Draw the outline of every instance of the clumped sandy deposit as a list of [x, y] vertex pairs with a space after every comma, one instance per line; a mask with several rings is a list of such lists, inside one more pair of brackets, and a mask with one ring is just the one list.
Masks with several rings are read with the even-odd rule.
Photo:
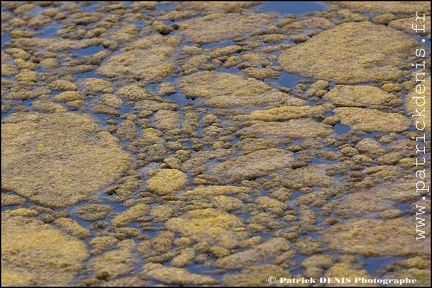
[[[417, 278], [417, 286], [430, 285], [430, 226], [420, 227], [427, 238], [416, 241], [416, 205], [424, 206], [424, 223], [430, 222], [430, 200], [420, 201], [426, 190], [415, 191], [421, 174], [431, 160], [416, 168], [416, 146], [423, 132], [430, 141], [430, 113], [424, 113], [425, 131], [415, 128], [420, 100], [415, 101], [418, 79], [425, 79], [423, 108], [430, 112], [430, 58], [417, 57], [414, 49], [427, 49], [409, 29], [417, 11], [424, 11], [430, 20], [429, 2], [327, 2], [325, 11], [299, 15], [257, 11], [263, 2], [253, 1], [207, 2], [197, 1], [175, 2], [57, 2], [45, 1], [23, 2], [3, 1], [1, 66], [2, 124], [1, 154], [2, 160], [2, 286], [152, 286], [156, 285], [227, 286], [277, 286], [267, 282], [269, 276], [301, 280], [310, 277]], [[387, 262], [372, 272], [367, 266], [369, 259]], [[291, 74], [301, 77], [293, 85], [283, 81]], [[430, 40], [430, 25], [425, 32], [416, 34]], [[424, 62], [417, 75], [411, 64]], [[431, 186], [427, 173], [424, 185]]]

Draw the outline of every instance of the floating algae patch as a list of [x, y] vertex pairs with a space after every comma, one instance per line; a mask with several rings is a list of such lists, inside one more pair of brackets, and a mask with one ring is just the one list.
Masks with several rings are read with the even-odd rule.
[[324, 165], [314, 165], [295, 169], [289, 173], [289, 178], [301, 183], [303, 183], [308, 186], [328, 187], [336, 183], [335, 178], [326, 175], [326, 169], [330, 166]]
[[403, 256], [422, 255], [430, 253], [430, 240], [415, 241], [416, 233], [416, 229], [411, 228], [413, 224], [410, 218], [399, 218], [390, 220], [370, 219], [351, 219], [335, 225], [323, 232], [321, 236], [330, 249], [336, 251], [349, 254], [359, 254], [367, 257], [388, 256]]
[[316, 116], [324, 114], [324, 108], [321, 106], [316, 107], [304, 106], [282, 106], [282, 107], [267, 109], [269, 110], [258, 110], [250, 112], [250, 117], [252, 120], [273, 121], [279, 121], [292, 119], [297, 118], [301, 118], [309, 116]]
[[125, 226], [135, 221], [140, 217], [147, 213], [149, 209], [148, 205], [142, 203], [132, 207], [118, 215], [111, 221], [111, 224], [115, 226]]
[[419, 11], [430, 11], [430, 3], [423, 1], [408, 2], [406, 1], [386, 1], [382, 2], [368, 1], [336, 1], [332, 2], [328, 2], [346, 8], [348, 8], [357, 12], [373, 12], [388, 13], [409, 14], [413, 14]]
[[130, 275], [134, 270], [135, 265], [139, 261], [135, 251], [136, 245], [135, 241], [131, 239], [127, 239], [120, 242], [116, 245], [116, 248], [92, 259], [90, 263], [90, 267], [95, 273], [97, 278], [103, 278], [107, 279], [114, 278], [121, 276]]
[[288, 240], [284, 238], [280, 237], [276, 237], [271, 239], [265, 243], [257, 245], [245, 251], [236, 253], [223, 258], [217, 259], [215, 262], [215, 267], [230, 270], [235, 270], [240, 269], [244, 267], [251, 266], [259, 264], [263, 264], [270, 260], [274, 260], [283, 253], [288, 252], [291, 248]]
[[346, 283], [356, 284], [355, 286], [361, 286], [376, 287], [376, 285], [372, 283], [368, 284], [357, 284], [355, 279], [361, 279], [368, 280], [368, 279], [372, 280], [374, 278], [365, 270], [361, 270], [357, 269], [350, 263], [337, 263], [326, 271], [325, 276], [329, 279], [333, 279], [337, 277], [341, 277], [342, 279], [346, 279], [344, 284], [332, 285], [338, 287], [346, 287]]
[[186, 1], [181, 4], [182, 8], [192, 9], [201, 11], [212, 12], [227, 12], [229, 13], [236, 12], [244, 8], [247, 8], [262, 4], [265, 1], [210, 1], [212, 2], [204, 1]]
[[177, 169], [161, 169], [153, 171], [149, 171], [149, 175], [152, 177], [147, 181], [147, 189], [160, 195], [170, 195], [180, 190], [186, 186], [189, 182], [188, 176], [183, 172]]
[[402, 278], [417, 279], [417, 286], [425, 286], [429, 287], [431, 284], [431, 265], [430, 258], [426, 255], [421, 256], [411, 257], [410, 258], [396, 261], [389, 267], [391, 269], [385, 269], [387, 273], [383, 275], [383, 278]]
[[169, 219], [165, 224], [165, 226], [168, 230], [173, 231], [198, 242], [206, 242], [230, 249], [236, 247], [240, 241], [244, 240], [250, 237], [250, 233], [246, 231], [246, 229], [241, 219], [224, 211], [210, 208], [206, 209], [200, 209], [188, 211], [188, 212], [180, 217]]
[[2, 286], [67, 286], [71, 284], [78, 271], [84, 268], [82, 262], [88, 258], [88, 253], [85, 243], [76, 238], [63, 233], [49, 225], [37, 220], [30, 218], [18, 216], [12, 217], [9, 212], [2, 213], [1, 221], [2, 227], [1, 239], [2, 241], [1, 249], [2, 259]]
[[339, 106], [356, 107], [367, 107], [371, 105], [382, 106], [380, 105], [390, 106], [395, 105], [399, 105], [403, 102], [392, 94], [373, 86], [360, 86], [340, 85], [336, 85], [331, 91], [325, 94], [322, 98], [330, 101]]
[[268, 13], [252, 14], [248, 15], [236, 13], [214, 13], [201, 18], [187, 20], [181, 23], [179, 31], [183, 34], [190, 40], [195, 43], [204, 44], [226, 40], [229, 40], [269, 24], [279, 16], [274, 13]]
[[404, 61], [418, 45], [418, 41], [397, 30], [368, 22], [346, 23], [321, 33], [306, 42], [288, 49], [279, 56], [278, 61], [287, 72], [302, 76], [328, 80], [340, 84], [353, 84], [377, 81], [396, 81], [404, 74], [400, 67], [404, 67]]
[[209, 276], [200, 275], [191, 273], [185, 269], [181, 268], [170, 267], [166, 267], [161, 264], [155, 263], [148, 263], [143, 266], [143, 273], [148, 277], [162, 283], [176, 285], [202, 285], [206, 286], [219, 284], [217, 280]]
[[118, 179], [128, 166], [130, 161], [130, 156], [121, 150], [118, 144], [119, 141], [107, 132], [102, 131], [91, 116], [83, 116], [71, 113], [41, 114], [34, 114], [15, 113], [4, 119], [2, 123], [2, 153], [2, 189], [13, 191], [36, 203], [53, 207], [66, 207], [88, 198], [89, 196], [98, 192], [102, 188]]
[[289, 151], [273, 148], [269, 149], [255, 151], [243, 156], [240, 156], [216, 165], [210, 169], [209, 174], [217, 175], [234, 182], [266, 175], [275, 170], [291, 166], [294, 161], [294, 154]]
[[330, 125], [327, 125], [308, 118], [302, 119], [293, 119], [288, 121], [280, 122], [275, 122], [271, 121], [267, 122], [263, 121], [253, 121], [251, 126], [246, 127], [236, 132], [237, 136], [252, 135], [269, 136], [287, 137], [296, 138], [307, 138], [326, 137], [335, 132]]
[[340, 108], [337, 108], [334, 110], [336, 114], [341, 120], [341, 124], [349, 126], [354, 129], [358, 129], [367, 132], [402, 132], [407, 130], [410, 123], [409, 119], [404, 116], [400, 114], [394, 113], [388, 113], [382, 112], [376, 109], [350, 108], [352, 107], [344, 107]]
[[290, 273], [281, 267], [274, 265], [261, 265], [257, 266], [254, 266], [243, 269], [240, 273], [232, 274], [227, 274], [223, 276], [223, 282], [226, 287], [236, 287], [240, 286], [245, 287], [254, 287], [273, 286], [273, 284], [270, 284], [268, 280], [270, 275], [279, 278], [280, 277], [284, 277], [286, 278], [290, 276]]
[[180, 43], [180, 38], [176, 37], [164, 37], [160, 35], [152, 35], [134, 42], [121, 49], [120, 53], [107, 59], [105, 63], [96, 72], [104, 77], [120, 77], [129, 76], [133, 78], [138, 78], [142, 79], [146, 82], [151, 83], [161, 81], [172, 73], [175, 68], [175, 62], [174, 55], [175, 49]]
[[206, 71], [182, 77], [179, 81], [179, 88], [187, 97], [196, 98], [205, 98], [204, 105], [211, 107], [220, 108], [246, 107], [263, 106], [273, 104], [283, 103], [287, 105], [303, 105], [307, 102], [272, 88], [267, 84], [255, 79], [246, 79], [240, 76], [229, 73], [221, 73], [212, 71], [210, 72]]
[[247, 194], [249, 193], [251, 189], [247, 187], [227, 186], [221, 186], [215, 185], [209, 186], [205, 186], [201, 185], [203, 186], [198, 186], [195, 188], [191, 190], [187, 190], [184, 194], [185, 196], [192, 195], [210, 196], [215, 195], [220, 195], [239, 194], [243, 193]]
[[344, 196], [338, 201], [338, 205], [334, 208], [333, 213], [335, 215], [350, 218], [354, 216], [359, 217], [368, 215], [373, 213], [380, 212], [381, 218], [401, 216], [402, 212], [395, 209], [398, 203], [405, 203], [408, 201], [415, 201], [416, 195], [409, 193], [409, 189], [402, 189], [405, 188], [398, 185], [388, 185], [387, 189], [370, 188], [354, 192]]

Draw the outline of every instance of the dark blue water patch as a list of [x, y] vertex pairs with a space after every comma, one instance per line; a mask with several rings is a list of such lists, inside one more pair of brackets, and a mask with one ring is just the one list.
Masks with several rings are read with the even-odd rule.
[[84, 5], [87, 3], [85, 2], [80, 2], [83, 3], [79, 6], [81, 10], [81, 11], [86, 12], [95, 12], [98, 5], [99, 5], [98, 1], [94, 1], [96, 2], [90, 2], [92, 3], [88, 5]]
[[86, 56], [92, 56], [97, 53], [102, 51], [106, 49], [103, 46], [99, 45], [97, 46], [90, 46], [86, 48], [71, 50], [70, 54], [77, 56], [81, 59], [82, 58]]
[[78, 73], [72, 74], [76, 79], [80, 79], [95, 78], [103, 79], [105, 78], [95, 73], [97, 72], [94, 71], [90, 71], [88, 72], [82, 73]]
[[290, 200], [294, 200], [304, 195], [302, 192], [298, 191], [294, 191], [292, 195], [292, 199]]
[[10, 38], [9, 33], [5, 33], [5, 34], [1, 36], [1, 47], [2, 51], [7, 48], [4, 47], [6, 43], [10, 43]]
[[224, 67], [218, 67], [214, 70], [217, 72], [224, 73], [228, 73], [236, 75], [243, 75], [237, 68], [233, 67], [228, 68]]
[[315, 1], [268, 1], [267, 3], [254, 7], [254, 10], [258, 10], [260, 12], [275, 12], [281, 15], [290, 14], [300, 15], [308, 13], [312, 13], [318, 11], [325, 11], [327, 7], [324, 3]]
[[8, 116], [14, 113], [15, 113], [15, 109], [13, 108], [7, 112], [3, 113], [1, 113], [1, 118], [2, 120]]
[[[424, 45], [430, 49], [431, 47], [431, 41], [427, 39], [426, 38], [425, 36], [417, 35], [413, 35], [413, 38], [417, 39], [420, 43], [418, 44], [422, 44]], [[431, 51], [426, 51], [429, 52], [428, 54], [430, 54], [430, 52]], [[421, 48], [420, 46], [419, 49]], [[429, 55], [425, 55], [427, 56]]]
[[58, 38], [58, 36], [56, 34], [56, 33], [61, 27], [60, 25], [56, 23], [52, 23], [52, 24], [48, 26], [38, 30], [38, 38], [46, 39], [49, 38]]
[[158, 84], [152, 83], [151, 84], [147, 84], [148, 88], [149, 88], [153, 91], [157, 91], [158, 87]]
[[376, 17], [381, 15], [381, 13], [377, 12], [366, 12], [362, 13], [362, 16], [367, 17], [370, 19], [368, 20], [372, 19], [376, 18]]
[[167, 96], [165, 96], [162, 98], [170, 100], [176, 103], [177, 105], [182, 106], [183, 106], [188, 103], [196, 104], [200, 102], [201, 102], [200, 98], [189, 98], [184, 95], [185, 94], [179, 93], [174, 93], [174, 94]]
[[224, 41], [213, 43], [205, 44], [201, 46], [202, 49], [206, 49], [221, 48], [233, 45], [235, 45], [234, 41], [232, 40], [226, 40], [228, 41]]
[[51, 92], [51, 97], [54, 97], [64, 92], [65, 91], [55, 90]]
[[322, 150], [327, 151], [336, 152], [340, 149], [337, 147], [333, 146], [330, 146], [326, 147]]
[[13, 100], [14, 103], [18, 105], [20, 104], [27, 108], [31, 110], [32, 108], [31, 104], [38, 99], [36, 98], [32, 98], [34, 99], [17, 99]]
[[119, 110], [121, 114], [132, 114], [134, 110], [135, 109], [131, 106], [129, 106], [125, 104], [119, 109], [121, 110]]
[[305, 268], [301, 267], [301, 263], [311, 256], [309, 256], [303, 255], [299, 253], [297, 253], [295, 259], [297, 263], [297, 265], [288, 270], [293, 277], [297, 275], [302, 277], [304, 274], [304, 269]]
[[350, 131], [352, 129], [348, 126], [340, 124], [336, 124], [334, 127], [334, 129], [338, 134], [339, 135], [344, 134]]
[[308, 78], [304, 78], [296, 75], [283, 72], [281, 76], [279, 78], [277, 82], [280, 86], [290, 88], [294, 90], [294, 86], [300, 82], [301, 81], [305, 81], [309, 82], [313, 79]]
[[93, 116], [98, 120], [101, 127], [106, 128], [107, 115], [106, 114], [92, 113], [92, 117]]
[[338, 160], [324, 160], [320, 158], [315, 158], [308, 164], [311, 165], [323, 164], [328, 165], [334, 165], [340, 163], [340, 161]]
[[382, 137], [380, 136], [384, 136], [384, 134], [380, 132], [372, 132], [370, 133], [365, 133], [364, 135], [360, 136], [361, 139], [370, 138], [377, 138], [378, 136]]
[[161, 4], [160, 0], [156, 6], [157, 10], [162, 10], [171, 11], [173, 10], [181, 4], [177, 3], [169, 4], [169, 1], [166, 1], [165, 4], [163, 0]]
[[9, 210], [15, 210], [19, 208], [22, 208], [22, 205], [10, 205], [6, 206], [2, 206], [1, 208], [1, 211], [2, 213]]
[[326, 112], [324, 116], [326, 117], [330, 117], [335, 115], [336, 114], [332, 111], [328, 111], [330, 112]]
[[[368, 273], [372, 275], [376, 275], [376, 272], [381, 269], [385, 267], [382, 266], [386, 266], [390, 265], [396, 261], [404, 259], [403, 257], [377, 257], [375, 258], [369, 258], [365, 259], [366, 264], [363, 267]], [[382, 285], [381, 285], [380, 287], [386, 287]]]
[[405, 213], [415, 211], [415, 209], [413, 209], [410, 205], [410, 203], [406, 204], [407, 203], [403, 204], [398, 204], [394, 206], [394, 208], [399, 210]]
[[181, 144], [186, 147], [190, 147], [189, 148], [193, 146], [194, 144], [188, 141]]
[[144, 22], [140, 21], [135, 21], [137, 22], [133, 22], [132, 24], [139, 28], [144, 28], [145, 25]]

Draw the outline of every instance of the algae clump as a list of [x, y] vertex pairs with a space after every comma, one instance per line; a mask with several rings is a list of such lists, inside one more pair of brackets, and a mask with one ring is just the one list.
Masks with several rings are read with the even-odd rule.
[[217, 244], [223, 247], [229, 248], [233, 248], [237, 246], [239, 241], [244, 240], [249, 236], [241, 219], [224, 211], [209, 208], [207, 209], [200, 209], [189, 211], [184, 216], [169, 219], [165, 224], [166, 228], [198, 242], [207, 242], [211, 244]]
[[352, 107], [341, 107], [334, 110], [335, 114], [341, 119], [341, 124], [349, 126], [354, 129], [358, 129], [367, 132], [401, 132], [407, 130], [409, 126], [410, 122], [406, 117], [400, 114], [394, 113], [388, 113], [382, 112], [376, 109], [350, 108]]
[[323, 79], [335, 82], [339, 84], [353, 84], [377, 81], [397, 81], [403, 74], [400, 68], [404, 66], [404, 62], [409, 54], [418, 46], [418, 42], [400, 31], [380, 25], [375, 25], [369, 22], [361, 22], [359, 23], [346, 23], [325, 31], [303, 43], [288, 49], [279, 56], [278, 61], [287, 72], [306, 77]]
[[101, 129], [91, 116], [83, 116], [71, 113], [39, 114], [35, 113], [31, 114], [15, 113], [5, 118], [2, 123], [1, 150], [2, 189], [12, 191], [34, 202], [51, 207], [66, 207], [86, 199], [91, 195], [96, 193], [102, 188], [118, 179], [128, 166], [130, 162], [130, 156], [121, 149], [116, 138]]
[[174, 71], [175, 67], [174, 55], [175, 49], [180, 43], [180, 39], [177, 37], [164, 37], [161, 35], [153, 35], [131, 43], [121, 50], [119, 54], [113, 56], [107, 59], [106, 63], [101, 66], [97, 71], [98, 74], [107, 77], [114, 77], [126, 75], [143, 79], [145, 82], [152, 83], [161, 81], [168, 76]]
[[[344, 253], [353, 254], [360, 254], [367, 257], [388, 256], [402, 256], [423, 255], [426, 251], [430, 251], [430, 240], [419, 241], [415, 241], [415, 235], [416, 231], [411, 228], [411, 223], [410, 219], [404, 218], [397, 218], [399, 219], [383, 220], [366, 219], [364, 220], [351, 219], [339, 224], [335, 225], [328, 229], [322, 234], [324, 242], [328, 243], [330, 249]], [[425, 220], [430, 222], [430, 218]]]
[[67, 286], [71, 284], [75, 277], [77, 272], [85, 266], [81, 263], [88, 258], [87, 249], [85, 243], [74, 237], [68, 235], [40, 221], [25, 217], [17, 216], [13, 217], [7, 212], [2, 214], [1, 221], [2, 231], [1, 236], [2, 272], [1, 283], [3, 287], [12, 286]]
[[160, 169], [155, 171], [151, 171], [150, 174], [154, 174], [147, 182], [147, 188], [151, 191], [161, 195], [170, 195], [184, 188], [189, 182], [188, 176], [184, 173], [179, 170], [175, 169]]
[[235, 38], [254, 29], [256, 29], [269, 24], [276, 19], [277, 15], [272, 13], [244, 15], [236, 13], [213, 13], [202, 18], [187, 20], [180, 24], [180, 32], [192, 41], [198, 43], [203, 44], [221, 41]]
[[284, 103], [288, 105], [303, 105], [305, 101], [294, 97], [270, 87], [269, 85], [261, 81], [252, 78], [246, 79], [240, 76], [229, 73], [222, 73], [211, 71], [205, 71], [182, 77], [179, 81], [179, 88], [182, 93], [191, 98], [204, 98], [204, 105], [211, 107], [224, 108], [260, 106], [278, 103]]

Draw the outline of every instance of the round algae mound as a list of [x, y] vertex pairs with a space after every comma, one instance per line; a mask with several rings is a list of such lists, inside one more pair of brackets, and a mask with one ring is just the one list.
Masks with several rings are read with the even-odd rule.
[[216, 165], [209, 170], [211, 174], [219, 175], [226, 179], [235, 182], [240, 180], [253, 178], [265, 175], [278, 169], [291, 166], [294, 161], [294, 155], [292, 152], [274, 148], [256, 151], [246, 155], [240, 156]]
[[336, 104], [340, 106], [357, 107], [366, 107], [370, 105], [391, 105], [399, 102], [400, 101], [397, 97], [392, 94], [373, 86], [362, 86], [340, 85], [336, 85], [330, 92], [326, 93], [323, 97], [325, 100], [329, 100]]
[[229, 73], [223, 73], [211, 71], [206, 71], [182, 77], [179, 81], [179, 88], [187, 97], [194, 98], [205, 98], [204, 103], [206, 106], [220, 108], [249, 107], [260, 106], [283, 102], [290, 105], [303, 105], [306, 101], [296, 98], [272, 88], [267, 84], [261, 81], [254, 79], [244, 79], [243, 77]]
[[373, 12], [390, 13], [413, 14], [419, 11], [430, 11], [430, 4], [426, 1], [411, 1], [413, 2], [405, 1], [357, 1], [338, 1], [334, 3], [339, 6], [351, 9], [357, 12]]
[[328, 243], [330, 249], [344, 253], [353, 254], [360, 254], [371, 257], [382, 256], [403, 256], [419, 254], [429, 251], [430, 243], [430, 239], [423, 241], [416, 241], [416, 230], [412, 228], [412, 223], [411, 219], [405, 218], [399, 218], [390, 220], [368, 219], [359, 220], [357, 219], [351, 219], [339, 224], [333, 226], [323, 233], [323, 240]]
[[334, 110], [336, 115], [340, 118], [343, 125], [351, 126], [355, 129], [359, 129], [368, 132], [401, 132], [407, 130], [410, 122], [406, 117], [400, 114], [394, 113], [387, 113], [374, 109], [353, 108], [349, 107], [344, 107], [340, 108], [337, 108]]
[[172, 73], [175, 67], [174, 55], [175, 49], [180, 43], [180, 39], [177, 37], [164, 37], [160, 35], [153, 35], [131, 43], [124, 48], [117, 54], [107, 59], [106, 63], [101, 66], [98, 70], [97, 73], [106, 77], [127, 76], [132, 76], [140, 78], [149, 83], [160, 81]]
[[77, 271], [83, 268], [82, 261], [86, 260], [88, 256], [85, 243], [71, 236], [65, 234], [37, 220], [19, 216], [13, 217], [6, 213], [2, 213], [1, 222], [2, 228], [1, 239], [2, 243], [1, 247], [2, 261], [2, 277], [1, 281], [2, 287], [19, 286], [46, 286], [68, 286], [73, 280], [76, 275]]
[[161, 169], [156, 171], [156, 174], [147, 181], [147, 187], [150, 191], [155, 192], [161, 195], [169, 195], [174, 193], [180, 190], [186, 186], [189, 182], [188, 176], [184, 173], [179, 170], [175, 169]]
[[190, 211], [178, 218], [171, 218], [165, 223], [165, 227], [169, 230], [178, 233], [195, 241], [200, 242], [206, 241], [206, 242], [228, 248], [233, 248], [237, 246], [238, 242], [249, 237], [249, 233], [244, 229], [246, 229], [241, 219], [224, 211], [208, 208], [210, 209], [199, 209]]
[[33, 114], [15, 113], [4, 119], [1, 125], [1, 151], [2, 189], [13, 191], [36, 203], [52, 207], [66, 207], [83, 200], [96, 193], [102, 188], [118, 179], [123, 171], [129, 166], [130, 156], [121, 150], [115, 137], [100, 128], [91, 116], [83, 116], [71, 113], [41, 114]]
[[285, 51], [279, 56], [278, 61], [287, 72], [302, 76], [328, 80], [341, 84], [355, 84], [375, 81], [398, 80], [402, 75], [400, 68], [407, 57], [419, 44], [416, 40], [397, 30], [380, 25], [375, 25], [369, 22], [346, 23], [321, 33], [302, 44], [292, 47]]
[[201, 18], [193, 19], [184, 21], [180, 26], [180, 32], [193, 42], [203, 44], [215, 42], [232, 39], [245, 33], [253, 31], [253, 30], [269, 24], [277, 18], [277, 14], [271, 13], [266, 13], [246, 15], [235, 13], [214, 13]]

